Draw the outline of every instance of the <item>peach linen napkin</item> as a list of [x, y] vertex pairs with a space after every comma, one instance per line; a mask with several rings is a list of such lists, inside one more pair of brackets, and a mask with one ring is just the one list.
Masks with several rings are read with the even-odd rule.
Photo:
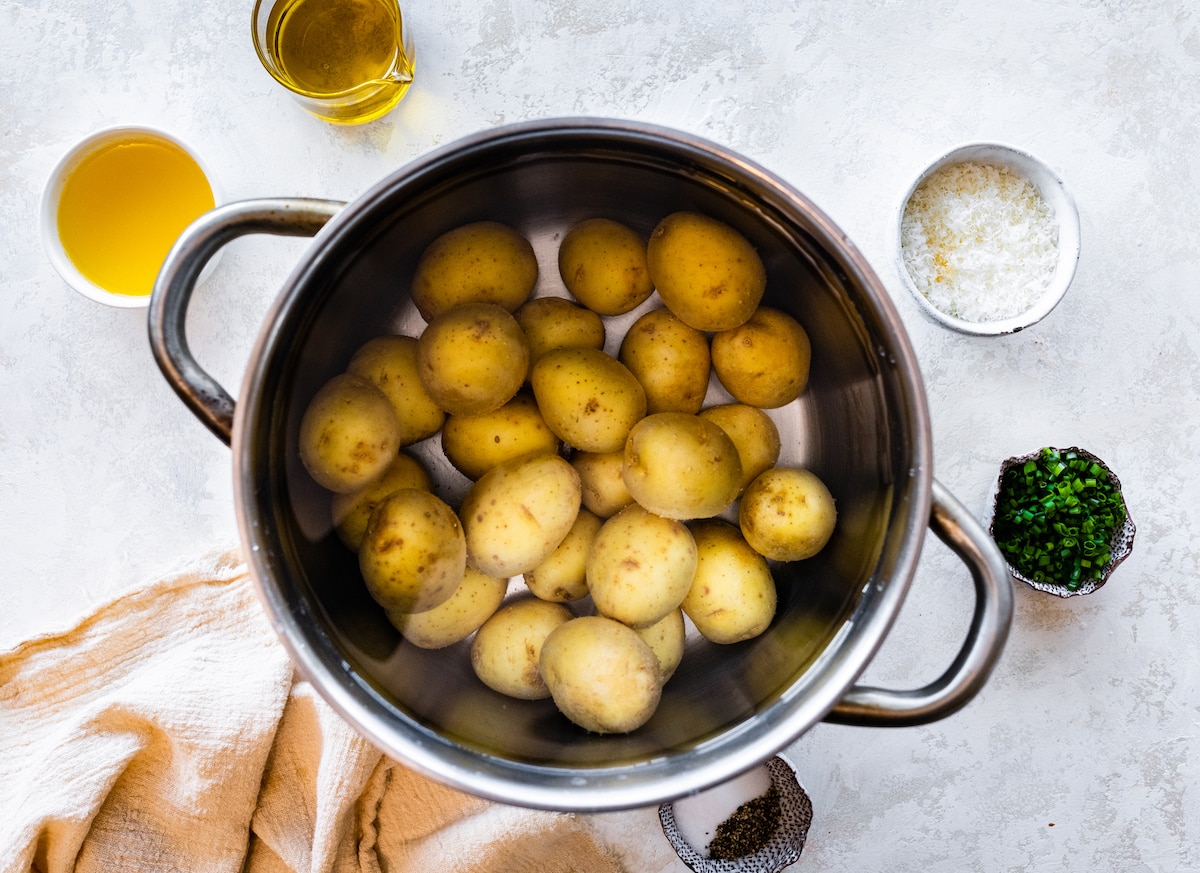
[[41, 636], [0, 654], [0, 872], [97, 873], [164, 871], [211, 873], [427, 873], [434, 871], [619, 873], [624, 869], [584, 824], [583, 817], [517, 808], [482, 800], [433, 783], [378, 752], [342, 721], [294, 671], [259, 607], [247, 570], [236, 555], [224, 553], [111, 602], [68, 631]]

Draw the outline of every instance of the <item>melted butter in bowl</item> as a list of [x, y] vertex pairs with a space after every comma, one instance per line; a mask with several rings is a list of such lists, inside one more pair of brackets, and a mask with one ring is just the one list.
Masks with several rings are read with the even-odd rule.
[[54, 267], [68, 284], [93, 300], [120, 307], [146, 307], [159, 269], [172, 245], [188, 225], [217, 204], [216, 188], [195, 153], [179, 140], [161, 131], [143, 127], [116, 127], [97, 132], [74, 146], [56, 165], [44, 192], [41, 214], [43, 246]]

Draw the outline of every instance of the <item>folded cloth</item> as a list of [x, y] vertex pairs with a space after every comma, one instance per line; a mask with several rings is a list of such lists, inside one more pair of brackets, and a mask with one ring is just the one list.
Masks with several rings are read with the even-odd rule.
[[455, 791], [423, 777], [377, 751], [335, 714], [306, 682], [299, 679], [261, 611], [244, 565], [235, 554], [220, 554], [107, 605], [69, 630], [33, 639], [0, 654], [0, 873], [98, 873], [168, 871], [199, 873], [428, 873], [432, 871], [621, 873], [622, 868], [577, 816], [505, 806]]

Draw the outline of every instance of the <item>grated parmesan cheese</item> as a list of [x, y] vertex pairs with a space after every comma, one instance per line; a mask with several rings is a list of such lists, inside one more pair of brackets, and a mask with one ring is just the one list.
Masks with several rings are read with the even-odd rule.
[[947, 315], [974, 322], [994, 321], [1018, 315], [1029, 309], [1045, 289], [1055, 271], [1058, 258], [1058, 230], [1054, 214], [1033, 183], [1016, 171], [999, 165], [965, 162], [943, 166], [917, 187], [906, 204], [901, 223], [901, 247], [904, 265], [916, 289], [936, 308]]

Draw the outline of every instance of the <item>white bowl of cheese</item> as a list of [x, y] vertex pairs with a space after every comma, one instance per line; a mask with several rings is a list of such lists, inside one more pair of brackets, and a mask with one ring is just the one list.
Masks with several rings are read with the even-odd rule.
[[902, 280], [925, 315], [940, 324], [966, 334], [992, 336], [1011, 334], [1041, 321], [1059, 304], [1074, 278], [1080, 250], [1079, 218], [1075, 202], [1059, 176], [1045, 163], [1019, 148], [996, 143], [974, 143], [953, 148], [928, 166], [909, 187], [901, 201], [895, 225], [897, 266]]

